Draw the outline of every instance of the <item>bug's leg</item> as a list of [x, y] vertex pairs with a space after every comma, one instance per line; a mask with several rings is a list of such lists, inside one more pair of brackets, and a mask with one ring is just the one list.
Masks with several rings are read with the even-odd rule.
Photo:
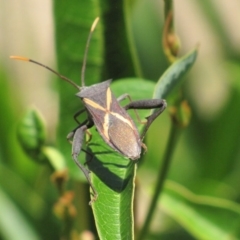
[[[77, 129], [84, 125], [86, 125], [88, 129], [89, 128], [90, 128], [94, 125], [93, 121], [89, 118], [84, 121], [85, 122], [81, 123], [75, 118], [78, 116], [84, 111], [86, 110], [84, 109], [82, 110], [81, 110], [74, 115], [74, 118], [79, 124], [76, 128], [71, 131], [67, 136], [67, 140], [72, 144], [72, 143], [71, 139], [73, 138], [75, 133]], [[90, 142], [92, 136], [90, 132], [90, 130], [89, 132], [87, 128], [86, 132], [88, 134], [89, 138], [89, 141], [88, 139], [87, 143]]]
[[80, 110], [73, 115], [75, 116], [73, 116], [75, 121], [80, 125], [82, 124], [78, 121], [77, 117], [83, 113], [85, 110], [86, 112], [86, 109], [82, 109]]
[[131, 98], [130, 95], [126, 93], [127, 94], [124, 94], [118, 97], [117, 100], [119, 102], [120, 102], [126, 99], [127, 98], [129, 98], [131, 102]]
[[88, 120], [86, 120], [82, 123], [79, 123], [79, 126], [78, 126], [69, 133], [68, 134], [66, 138], [67, 138], [68, 142], [72, 144], [72, 140], [71, 139], [73, 138], [76, 131], [76, 130], [82, 126], [87, 124]]
[[93, 194], [93, 199], [88, 203], [91, 205], [97, 199], [98, 195], [98, 194], [93, 185], [91, 181], [90, 174], [89, 176], [90, 171], [81, 164], [77, 159], [79, 155], [81, 150], [85, 132], [88, 128], [87, 125], [83, 125], [76, 130], [73, 137], [72, 150], [72, 157], [74, 161], [84, 174], [92, 190]]
[[[76, 128], [76, 129], [72, 131], [67, 135], [67, 139], [71, 144], [73, 143], [71, 139], [73, 138], [74, 134], [79, 127]], [[90, 155], [91, 157], [91, 159], [86, 161], [84, 164], [85, 165], [91, 161], [93, 157], [92, 153], [91, 153], [86, 150], [82, 148], [80, 149], [85, 152], [85, 153]], [[88, 134], [89, 134], [90, 138], [89, 136], [90, 139], [86, 142], [86, 144], [89, 143], [92, 137], [92, 135], [88, 129], [87, 129], [85, 133]]]
[[141, 146], [144, 150], [144, 155], [147, 151], [147, 146], [142, 142], [141, 141]]
[[142, 100], [130, 102], [129, 104], [124, 107], [126, 110], [131, 109], [157, 109], [158, 107], [158, 110], [154, 111], [150, 116], [146, 117], [147, 121], [141, 136], [142, 140], [144, 138], [148, 129], [152, 123], [164, 110], [167, 106], [167, 104], [165, 100], [161, 99], [151, 99], [147, 100]]
[[[130, 103], [131, 103], [133, 102], [131, 97], [130, 95], [126, 93], [127, 94], [124, 94], [118, 97], [117, 100], [119, 102], [120, 102], [126, 99], [127, 97]], [[146, 124], [146, 121], [142, 121], [136, 109], [132, 108], [134, 111], [138, 121], [140, 124]], [[129, 105], [128, 103], [127, 107]], [[127, 110], [125, 107], [124, 108]]]

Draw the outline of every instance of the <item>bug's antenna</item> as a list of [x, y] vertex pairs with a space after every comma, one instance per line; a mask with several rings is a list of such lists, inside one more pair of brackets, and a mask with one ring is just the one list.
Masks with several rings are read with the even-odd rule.
[[55, 74], [60, 78], [69, 83], [75, 87], [79, 90], [81, 89], [78, 85], [68, 78], [64, 76], [47, 66], [40, 63], [36, 61], [25, 57], [17, 56], [10, 56], [11, 59], [20, 60], [34, 63], [35, 64], [39, 65], [49, 70]]
[[85, 81], [84, 77], [85, 77], [86, 64], [88, 51], [91, 38], [94, 30], [99, 20], [99, 17], [97, 17], [94, 21], [91, 27], [91, 29], [87, 40], [84, 56], [83, 63], [82, 67], [81, 76], [82, 87], [85, 86]]

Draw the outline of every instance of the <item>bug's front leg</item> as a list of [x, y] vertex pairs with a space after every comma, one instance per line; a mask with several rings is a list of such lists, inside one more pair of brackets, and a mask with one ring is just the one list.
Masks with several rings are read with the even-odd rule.
[[73, 116], [75, 121], [80, 125], [82, 124], [78, 121], [77, 117], [81, 115], [82, 113], [86, 111], [85, 107], [84, 109], [82, 109], [75, 113], [74, 116]]
[[148, 129], [152, 123], [164, 110], [167, 106], [167, 104], [165, 100], [161, 99], [149, 99], [147, 100], [143, 100], [135, 101], [131, 102], [124, 107], [126, 110], [131, 109], [157, 109], [158, 107], [158, 110], [157, 110], [150, 115], [151, 116], [146, 117], [147, 121], [141, 136], [142, 140], [144, 138]]
[[72, 148], [72, 157], [74, 161], [80, 169], [81, 169], [85, 176], [93, 192], [93, 199], [88, 203], [91, 205], [97, 199], [98, 195], [98, 194], [93, 185], [91, 181], [90, 174], [89, 176], [90, 171], [86, 168], [78, 161], [78, 157], [82, 148], [85, 132], [87, 131], [88, 127], [87, 125], [82, 125], [76, 130], [73, 137]]
[[74, 116], [74, 118], [79, 125], [74, 129], [67, 135], [67, 139], [72, 145], [72, 143], [71, 139], [73, 138], [75, 133], [77, 129], [84, 125], [88, 126], [87, 127], [87, 128], [86, 132], [89, 137], [89, 140], [86, 142], [90, 142], [90, 141], [92, 137], [91, 133], [87, 130], [90, 128], [94, 125], [93, 121], [89, 118], [85, 120], [85, 121], [81, 123], [77, 120], [77, 116], [78, 116], [83, 112], [86, 110], [85, 109], [78, 111]]

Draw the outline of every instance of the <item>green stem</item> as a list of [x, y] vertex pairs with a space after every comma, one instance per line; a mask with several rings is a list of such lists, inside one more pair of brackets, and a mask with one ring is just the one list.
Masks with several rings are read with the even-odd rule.
[[[164, 0], [164, 12], [165, 20], [166, 20], [170, 12], [171, 14], [171, 11], [173, 15], [173, 9], [174, 3], [173, 5], [173, 0]], [[174, 21], [172, 21], [171, 20], [169, 29], [173, 29], [171, 30], [174, 31]]]
[[180, 129], [175, 125], [177, 124], [172, 123], [170, 134], [165, 154], [163, 160], [162, 166], [160, 166], [159, 175], [157, 180], [157, 184], [155, 188], [154, 195], [148, 211], [147, 216], [144, 223], [139, 235], [138, 240], [143, 240], [147, 234], [153, 215], [155, 209], [164, 185], [164, 182], [167, 176], [171, 161], [172, 155], [174, 151], [174, 146], [175, 148], [176, 144], [180, 131]]
[[138, 52], [137, 51], [134, 38], [133, 29], [131, 21], [131, 18], [134, 5], [135, 6], [132, 0], [125, 0], [123, 1], [124, 11], [124, 16], [126, 29], [126, 33], [128, 41], [129, 48], [131, 55], [134, 68], [135, 72], [135, 75], [138, 77], [142, 77], [143, 75], [139, 60]]

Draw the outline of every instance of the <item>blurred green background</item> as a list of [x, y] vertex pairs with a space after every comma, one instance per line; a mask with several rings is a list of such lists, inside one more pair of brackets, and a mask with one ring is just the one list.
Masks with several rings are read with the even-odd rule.
[[[239, 209], [240, 194], [240, 91], [240, 1], [212, 0], [194, 1], [175, 1], [174, 12], [176, 31], [181, 41], [181, 56], [199, 44], [199, 53], [196, 63], [187, 76], [183, 89], [183, 95], [187, 99], [192, 110], [191, 124], [182, 133], [174, 153], [168, 179], [180, 184], [196, 194], [228, 200]], [[41, 1], [21, 0], [23, 1], [0, 0], [0, 134], [0, 239], [58, 239], [60, 230], [60, 221], [53, 213], [53, 206], [58, 198], [58, 193], [50, 179], [51, 168], [43, 164], [36, 164], [24, 154], [16, 139], [16, 126], [29, 106], [35, 106], [41, 113], [46, 123], [48, 144], [54, 144], [56, 140], [56, 128], [61, 121], [58, 117], [59, 109], [56, 82], [51, 73], [30, 64], [15, 62], [9, 59], [10, 54], [30, 57], [56, 69], [54, 20], [52, 2], [45, 0]], [[144, 78], [156, 81], [168, 66], [161, 44], [161, 35], [163, 27], [163, 1], [149, 0], [140, 0], [135, 2], [131, 17], [134, 30], [134, 36], [140, 59], [141, 67]], [[169, 133], [169, 118], [167, 111], [151, 126], [147, 139], [148, 150], [147, 159], [138, 170], [136, 202], [136, 223], [138, 227], [142, 224], [149, 199], [149, 190], [155, 181]], [[187, 226], [166, 209], [159, 207], [156, 211], [154, 220], [151, 227], [151, 239], [191, 239], [195, 239], [198, 235], [191, 230], [191, 223]], [[78, 210], [88, 219], [77, 218], [81, 231], [94, 228], [91, 224], [92, 218], [86, 209], [88, 198], [79, 194]], [[227, 226], [231, 221], [231, 217], [221, 213], [215, 213]], [[88, 188], [84, 183], [79, 188], [79, 193]], [[72, 127], [67, 126], [66, 135]]]

